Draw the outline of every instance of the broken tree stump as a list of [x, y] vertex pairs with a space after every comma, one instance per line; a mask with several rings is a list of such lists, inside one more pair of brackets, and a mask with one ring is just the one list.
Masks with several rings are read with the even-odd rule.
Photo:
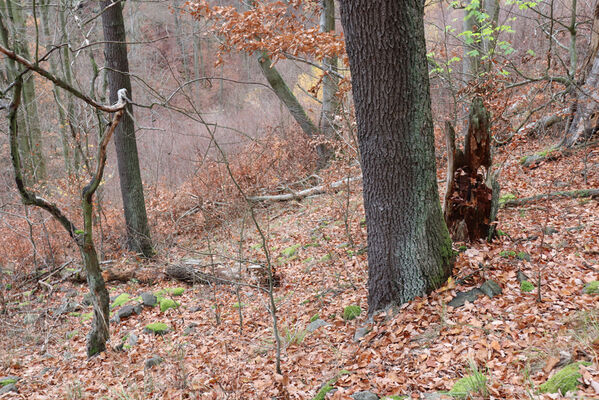
[[491, 170], [492, 158], [491, 154], [492, 140], [490, 134], [490, 115], [484, 106], [482, 98], [475, 97], [471, 105], [468, 130], [465, 139], [464, 151], [456, 146], [454, 129], [448, 121], [445, 129], [448, 154], [447, 184], [443, 207], [446, 224], [454, 241], [472, 241], [484, 238], [490, 240], [494, 234], [494, 222], [498, 209], [499, 187], [495, 176]]

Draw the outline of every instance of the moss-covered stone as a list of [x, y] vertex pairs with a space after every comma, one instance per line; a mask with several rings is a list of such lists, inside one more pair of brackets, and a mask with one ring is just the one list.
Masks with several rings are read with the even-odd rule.
[[0, 387], [3, 387], [8, 385], [11, 384], [17, 383], [18, 379], [19, 378], [15, 377], [9, 376], [10, 377], [6, 377], [0, 378]]
[[517, 254], [517, 258], [521, 260], [530, 262], [531, 260], [531, 258], [529, 254], [525, 252], [522, 251]]
[[401, 400], [408, 399], [408, 396], [404, 396], [393, 395], [389, 396], [385, 396], [380, 399], [381, 400]]
[[591, 282], [584, 286], [583, 293], [588, 294], [599, 294], [599, 281], [593, 281]]
[[147, 325], [144, 330], [148, 333], [152, 333], [156, 335], [163, 335], [170, 331], [170, 327], [167, 324], [159, 322], [155, 322], [157, 323], [152, 323]]
[[315, 321], [316, 320], [320, 318], [320, 315], [317, 313], [315, 314], [311, 317], [309, 321], [310, 323]]
[[336, 376], [325, 383], [317, 393], [315, 397], [311, 400], [324, 400], [327, 394], [334, 389], [334, 385], [339, 378], [345, 375], [347, 375], [351, 373], [350, 371], [345, 370], [341, 370]]
[[359, 306], [355, 305], [351, 305], [346, 307], [345, 307], [343, 311], [343, 319], [347, 321], [352, 320], [359, 316], [361, 314], [362, 310]]
[[574, 391], [580, 382], [578, 381], [582, 376], [579, 371], [580, 364], [587, 366], [592, 364], [586, 362], [576, 362], [568, 365], [560, 370], [547, 381], [539, 386], [539, 393], [557, 393], [559, 392], [563, 395], [570, 391]]
[[482, 394], [486, 393], [486, 386], [487, 378], [483, 374], [479, 372], [475, 372], [474, 374], [466, 376], [458, 380], [453, 386], [449, 393], [453, 397], [459, 399], [465, 399], [472, 394], [478, 393]]
[[181, 287], [176, 287], [178, 288], [173, 288], [170, 292], [172, 296], [180, 296], [184, 293], [185, 289]]
[[114, 300], [111, 306], [111, 309], [114, 308], [121, 306], [125, 304], [131, 300], [130, 296], [126, 293], [122, 293]]
[[180, 304], [171, 299], [167, 298], [162, 298], [159, 303], [160, 305], [160, 312], [164, 312], [169, 309], [173, 308], [177, 308]]
[[286, 248], [281, 251], [282, 256], [289, 258], [295, 255], [297, 251], [301, 246], [301, 244], [297, 244]]
[[532, 292], [535, 288], [535, 286], [530, 282], [526, 280], [522, 280], [520, 288], [522, 292], [527, 292], [525, 293]]

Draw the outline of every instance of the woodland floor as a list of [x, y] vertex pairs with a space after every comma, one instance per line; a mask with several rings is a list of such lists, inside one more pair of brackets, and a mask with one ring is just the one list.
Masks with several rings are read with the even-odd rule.
[[[80, 302], [86, 291], [85, 286], [65, 282], [48, 297], [40, 287], [33, 293], [9, 293], [8, 313], [2, 316], [0, 327], [0, 376], [19, 375], [19, 394], [7, 394], [8, 398], [39, 399], [222, 399], [313, 398], [322, 384], [344, 369], [351, 373], [340, 377], [328, 398], [341, 399], [364, 389], [383, 395], [406, 395], [417, 398], [425, 393], [448, 391], [456, 380], [472, 372], [473, 365], [488, 377], [489, 397], [499, 399], [556, 398], [535, 393], [539, 385], [555, 372], [554, 366], [566, 351], [572, 359], [592, 361], [586, 376], [599, 383], [599, 297], [580, 293], [585, 283], [599, 278], [599, 202], [595, 199], [559, 199], [500, 209], [497, 226], [504, 234], [492, 242], [471, 243], [458, 256], [452, 280], [442, 289], [404, 305], [398, 312], [378, 313], [370, 324], [365, 312], [349, 323], [342, 319], [343, 307], [356, 304], [366, 310], [367, 281], [366, 236], [359, 183], [348, 191], [273, 205], [259, 212], [258, 219], [267, 233], [272, 255], [276, 262], [284, 249], [300, 245], [291, 257], [283, 256], [277, 269], [282, 282], [275, 292], [282, 343], [282, 376], [275, 374], [275, 357], [272, 321], [267, 308], [268, 296], [255, 287], [239, 286], [239, 299], [234, 285], [188, 286], [178, 301], [182, 306], [162, 313], [156, 306], [111, 327], [110, 350], [89, 360], [85, 356], [85, 336], [91, 323], [76, 315], [53, 316], [51, 311], [64, 302], [67, 295]], [[599, 188], [599, 147], [587, 147], [529, 170], [522, 167], [519, 158], [543, 150], [545, 144], [520, 142], [501, 148], [494, 162], [504, 165], [501, 177], [502, 194], [511, 193], [519, 198], [561, 190]], [[248, 217], [237, 219], [203, 234], [178, 237], [177, 244], [149, 263], [159, 269], [184, 257], [201, 258], [195, 251], [217, 253], [215, 261], [232, 266], [238, 265], [224, 257], [264, 260], [259, 238]], [[484, 297], [455, 310], [445, 305], [456, 293], [480, 285], [486, 278], [497, 281], [504, 293], [492, 299]], [[109, 285], [111, 295], [140, 293], [185, 285], [164, 279], [151, 287], [134, 282]], [[537, 302], [537, 291], [523, 293], [516, 278], [518, 269], [528, 275], [535, 286], [540, 272], [542, 302]], [[162, 337], [143, 333], [146, 323], [166, 322], [173, 330]], [[138, 343], [125, 351], [113, 350], [130, 331], [139, 337]], [[330, 324], [304, 336], [306, 326], [315, 314]], [[575, 397], [599, 399], [598, 388], [582, 385]], [[144, 361], [154, 354], [166, 360], [153, 368], [144, 368]], [[117, 260], [117, 265], [148, 264], [130, 256]], [[372, 330], [358, 342], [353, 340], [356, 329], [366, 326]], [[513, 256], [522, 252], [530, 254], [530, 262]], [[544, 227], [553, 227], [556, 233], [542, 234]], [[187, 335], [185, 330], [191, 323], [197, 326]]]

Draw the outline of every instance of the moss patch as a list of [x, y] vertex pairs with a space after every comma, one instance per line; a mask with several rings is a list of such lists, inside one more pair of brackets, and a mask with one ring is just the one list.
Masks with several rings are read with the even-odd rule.
[[525, 280], [521, 282], [520, 288], [522, 292], [532, 292], [535, 288], [535, 286], [533, 284], [526, 280]]
[[179, 305], [180, 304], [171, 299], [166, 298], [162, 298], [159, 303], [160, 305], [160, 311], [163, 312], [171, 308], [177, 308]]
[[539, 386], [539, 393], [557, 393], [559, 392], [563, 395], [570, 391], [574, 391], [580, 382], [578, 381], [582, 376], [579, 371], [579, 365], [581, 364], [587, 366], [592, 364], [586, 362], [579, 362], [570, 364], [563, 368], [547, 381]]
[[285, 257], [289, 258], [295, 255], [297, 251], [301, 246], [301, 244], [297, 244], [286, 248], [281, 251], [281, 255]]
[[346, 307], [345, 307], [343, 311], [343, 319], [347, 321], [352, 320], [359, 316], [361, 314], [362, 310], [359, 306], [355, 305], [351, 305]]
[[152, 333], [156, 335], [162, 335], [167, 333], [170, 329], [168, 325], [164, 323], [159, 322], [148, 324], [145, 328], [146, 333]]
[[113, 301], [113, 302], [110, 308], [112, 309], [123, 305], [131, 300], [129, 294], [125, 293], [121, 294]]
[[334, 385], [339, 378], [345, 375], [350, 375], [348, 374], [352, 373], [346, 370], [341, 370], [336, 376], [325, 383], [317, 393], [315, 397], [311, 400], [324, 400], [326, 396], [330, 391], [334, 389]]
[[12, 377], [6, 377], [8, 378], [4, 378], [0, 379], [0, 387], [3, 387], [8, 385], [11, 384], [17, 383], [17, 379]]
[[599, 294], [599, 281], [594, 281], [590, 282], [584, 287], [583, 292], [583, 293], [588, 294]]
[[472, 394], [479, 393], [483, 394], [486, 393], [486, 385], [487, 379], [484, 375], [479, 372], [475, 372], [473, 375], [469, 375], [462, 378], [457, 381], [453, 386], [449, 393], [452, 397], [460, 399], [465, 399]]

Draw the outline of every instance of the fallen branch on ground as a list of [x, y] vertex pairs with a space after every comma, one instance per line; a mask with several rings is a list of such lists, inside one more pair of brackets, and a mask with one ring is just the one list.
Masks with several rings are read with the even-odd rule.
[[278, 195], [274, 195], [254, 196], [248, 197], [248, 200], [254, 202], [266, 202], [273, 201], [271, 202], [282, 201], [297, 200], [314, 195], [326, 193], [327, 189], [339, 189], [344, 187], [344, 185], [362, 180], [362, 176], [358, 176], [356, 177], [346, 178], [335, 182], [329, 185], [321, 185], [300, 191], [296, 192]]
[[566, 191], [561, 191], [550, 193], [542, 194], [524, 198], [518, 199], [514, 199], [505, 201], [501, 206], [502, 208], [513, 207], [535, 202], [542, 200], [549, 200], [561, 198], [587, 198], [585, 197], [599, 198], [599, 189], [584, 189], [580, 190]]

